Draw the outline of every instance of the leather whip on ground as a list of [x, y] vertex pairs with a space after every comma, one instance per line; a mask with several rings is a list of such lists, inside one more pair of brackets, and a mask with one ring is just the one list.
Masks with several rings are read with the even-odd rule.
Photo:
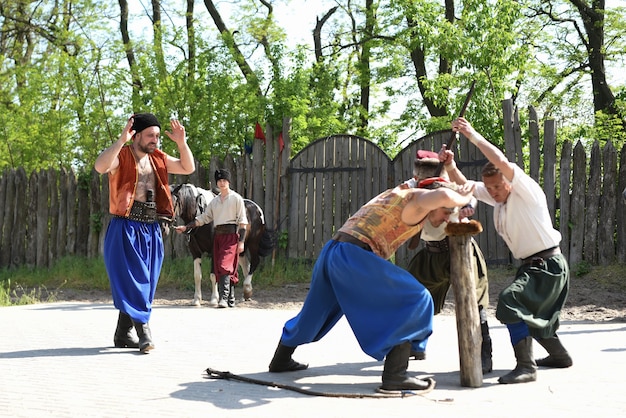
[[[316, 391], [302, 388], [301, 387], [256, 379], [234, 374], [227, 371], [219, 371], [208, 367], [206, 370], [207, 375], [206, 378], [215, 379], [235, 380], [259, 385], [284, 389], [301, 393], [306, 395], [317, 396], [341, 398], [401, 398], [426, 394], [434, 389], [435, 381], [430, 378], [426, 379], [429, 383], [429, 388], [419, 391], [380, 391], [376, 393], [337, 393]], [[451, 400], [443, 400], [448, 403]]]

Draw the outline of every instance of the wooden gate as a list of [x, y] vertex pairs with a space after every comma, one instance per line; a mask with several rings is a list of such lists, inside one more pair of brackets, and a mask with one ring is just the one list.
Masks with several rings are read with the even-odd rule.
[[[438, 151], [450, 138], [450, 131], [440, 131], [416, 140], [400, 152], [393, 161], [375, 144], [361, 137], [349, 135], [335, 135], [319, 139], [305, 147], [291, 160], [287, 174], [289, 178], [288, 257], [315, 259], [324, 245], [352, 214], [372, 198], [386, 189], [396, 186], [411, 177], [416, 153], [418, 149]], [[492, 208], [480, 202], [475, 216], [483, 225], [486, 232], [476, 237], [488, 260], [500, 264], [509, 263], [509, 252], [493, 228]], [[476, 148], [469, 145], [466, 139], [460, 138], [457, 143], [461, 145], [456, 149], [457, 163], [468, 179], [480, 178], [480, 170], [486, 161]], [[405, 244], [396, 253], [394, 262], [404, 267], [417, 250], [410, 251]]]

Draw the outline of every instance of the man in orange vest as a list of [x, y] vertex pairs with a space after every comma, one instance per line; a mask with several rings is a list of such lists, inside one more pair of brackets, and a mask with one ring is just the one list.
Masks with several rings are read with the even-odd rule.
[[[109, 183], [109, 211], [113, 216], [107, 230], [104, 245], [104, 259], [110, 282], [114, 305], [119, 311], [117, 327], [114, 336], [114, 347], [138, 348], [144, 354], [154, 348], [148, 323], [151, 315], [152, 303], [161, 269], [164, 252], [161, 228], [157, 220], [161, 215], [170, 218], [174, 214], [167, 174], [191, 174], [196, 170], [192, 153], [186, 141], [185, 129], [179, 121], [171, 120], [172, 132], [165, 132], [168, 137], [177, 144], [180, 158], [170, 156], [158, 149], [161, 131], [158, 119], [151, 113], [131, 115], [117, 141], [98, 156], [95, 162], [95, 170], [102, 174], [108, 173]], [[133, 326], [139, 338], [132, 333]]]

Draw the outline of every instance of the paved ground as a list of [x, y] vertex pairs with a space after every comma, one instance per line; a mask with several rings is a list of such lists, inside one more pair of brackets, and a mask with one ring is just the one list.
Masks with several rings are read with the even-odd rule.
[[[538, 382], [516, 385], [499, 385], [496, 378], [514, 367], [514, 358], [505, 328], [491, 320], [494, 345], [494, 372], [486, 376], [480, 389], [460, 387], [455, 317], [437, 316], [425, 361], [411, 361], [410, 371], [422, 376], [432, 375], [438, 383], [436, 389], [427, 395], [385, 399], [318, 397], [281, 389], [230, 380], [207, 379], [204, 372], [208, 367], [252, 378], [297, 386], [318, 392], [374, 394], [379, 383], [383, 364], [363, 354], [344, 319], [321, 341], [297, 349], [294, 359], [311, 364], [309, 370], [293, 373], [269, 374], [267, 367], [278, 340], [283, 323], [295, 314], [295, 310], [225, 309], [155, 306], [151, 324], [156, 349], [146, 356], [135, 350], [111, 348], [117, 313], [110, 304], [58, 303], [0, 308], [0, 416], [25, 417], [132, 417], [143, 416], [176, 417], [215, 416], [226, 417], [397, 417], [410, 415], [432, 417], [539, 417], [592, 414], [599, 417], [622, 416], [626, 415], [626, 397], [622, 394], [626, 383], [626, 323], [565, 322], [559, 333], [574, 358], [574, 367], [561, 370], [539, 370]], [[536, 355], [544, 355], [543, 349], [535, 344]]]

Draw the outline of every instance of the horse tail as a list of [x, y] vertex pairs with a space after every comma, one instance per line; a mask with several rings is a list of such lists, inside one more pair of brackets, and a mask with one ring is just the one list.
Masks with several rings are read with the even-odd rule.
[[265, 257], [271, 254], [277, 243], [277, 235], [276, 231], [266, 228], [263, 233], [259, 245], [259, 250], [258, 252], [260, 257]]

